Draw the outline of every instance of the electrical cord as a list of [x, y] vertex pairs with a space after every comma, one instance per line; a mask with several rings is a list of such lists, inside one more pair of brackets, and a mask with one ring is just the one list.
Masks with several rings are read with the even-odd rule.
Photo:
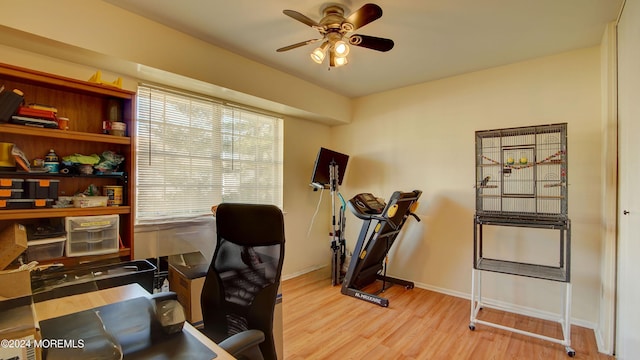
[[319, 211], [322, 200], [322, 196], [324, 192], [324, 188], [321, 188], [319, 199], [318, 203], [317, 204], [316, 209], [312, 217], [308, 230], [307, 235], [307, 239], [309, 239], [312, 227], [316, 217]]
[[32, 261], [26, 264], [22, 264], [16, 269], [9, 271], [12, 272], [17, 272], [25, 270], [29, 270], [30, 271], [34, 269], [35, 269], [38, 264], [38, 262], [36, 261]]

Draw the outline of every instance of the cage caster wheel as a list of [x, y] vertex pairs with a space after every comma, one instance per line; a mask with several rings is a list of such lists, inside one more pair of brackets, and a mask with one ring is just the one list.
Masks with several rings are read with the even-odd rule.
[[414, 287], [414, 285], [406, 285], [405, 288], [407, 290], [413, 289]]
[[470, 323], [469, 326], [468, 326], [471, 331], [474, 331], [475, 329], [475, 325], [474, 323]]
[[569, 357], [574, 357], [576, 354], [575, 350], [569, 347], [566, 347], [566, 352]]

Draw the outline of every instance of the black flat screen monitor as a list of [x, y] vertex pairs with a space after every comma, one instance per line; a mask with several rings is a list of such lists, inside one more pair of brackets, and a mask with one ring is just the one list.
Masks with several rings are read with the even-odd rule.
[[318, 184], [324, 186], [330, 185], [330, 164], [335, 163], [338, 167], [338, 184], [341, 185], [343, 180], [346, 169], [349, 156], [338, 152], [321, 147], [318, 153], [315, 163], [311, 180], [312, 184]]

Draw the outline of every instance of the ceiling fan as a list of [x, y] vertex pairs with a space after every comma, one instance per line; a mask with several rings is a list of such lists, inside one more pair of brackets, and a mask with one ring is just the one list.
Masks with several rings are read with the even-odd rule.
[[350, 33], [376, 20], [382, 16], [382, 9], [376, 4], [368, 3], [346, 17], [344, 15], [344, 8], [333, 4], [326, 6], [323, 10], [324, 17], [318, 22], [294, 10], [283, 10], [284, 14], [309, 26], [318, 31], [321, 37], [316, 39], [307, 40], [277, 49], [276, 52], [283, 52], [313, 43], [322, 41], [322, 44], [311, 53], [311, 57], [315, 63], [321, 64], [329, 52], [329, 67], [341, 66], [346, 64], [349, 51], [349, 45], [357, 46], [384, 52], [391, 50], [394, 45], [393, 40], [384, 38], [358, 34], [347, 35]]

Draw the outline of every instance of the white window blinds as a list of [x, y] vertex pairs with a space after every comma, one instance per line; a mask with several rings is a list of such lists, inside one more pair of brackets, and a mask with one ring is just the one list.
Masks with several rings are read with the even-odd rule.
[[211, 216], [210, 206], [224, 202], [237, 202], [273, 204], [282, 208], [283, 141], [283, 119], [242, 108], [226, 105], [215, 100], [147, 85], [139, 85], [137, 97], [137, 129], [136, 220], [137, 224], [188, 220], [203, 215]]

